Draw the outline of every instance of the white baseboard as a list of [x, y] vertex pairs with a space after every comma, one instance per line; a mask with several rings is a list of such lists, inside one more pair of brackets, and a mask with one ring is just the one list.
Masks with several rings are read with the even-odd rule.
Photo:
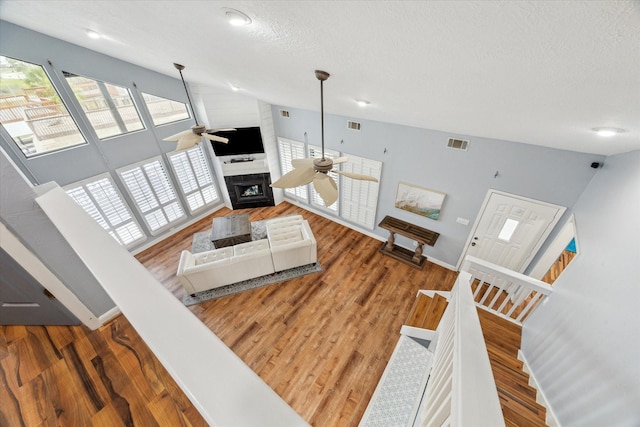
[[[314, 208], [307, 204], [302, 203], [294, 199], [285, 197], [285, 201], [330, 220], [351, 229], [359, 232], [379, 241], [383, 242], [387, 241], [387, 238], [376, 234], [369, 230], [357, 226], [332, 215], [328, 214], [322, 210]], [[435, 264], [453, 271], [458, 271], [456, 267], [432, 257], [427, 257], [428, 261]], [[401, 245], [397, 245], [413, 252], [415, 248], [408, 248]]]
[[110, 310], [106, 312], [99, 317], [100, 324], [103, 325], [110, 321], [116, 317], [121, 314], [121, 313], [120, 309], [116, 306]]
[[556, 417], [543, 391], [539, 388], [534, 374], [531, 370], [525, 356], [524, 355], [521, 350], [518, 350], [518, 359], [523, 362], [523, 368], [524, 372], [528, 374], [530, 378], [529, 385], [536, 389], [536, 402], [545, 407], [546, 411], [546, 424], [550, 427], [561, 427], [561, 426]]

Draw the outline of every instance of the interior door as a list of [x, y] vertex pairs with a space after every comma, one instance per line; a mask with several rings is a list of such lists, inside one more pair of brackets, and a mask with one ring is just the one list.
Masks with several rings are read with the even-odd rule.
[[523, 272], [527, 267], [544, 241], [567, 208], [506, 193], [490, 190], [477, 219], [463, 256], [470, 255], [507, 268], [514, 271]]
[[0, 248], [0, 325], [7, 325], [17, 324], [22, 325], [76, 325], [81, 322], [50, 293], [30, 274], [4, 250]]

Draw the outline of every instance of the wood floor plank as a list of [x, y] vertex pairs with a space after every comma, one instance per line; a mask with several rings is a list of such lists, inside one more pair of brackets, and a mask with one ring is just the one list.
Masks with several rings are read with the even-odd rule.
[[[421, 271], [379, 253], [380, 241], [285, 202], [277, 206], [233, 211], [223, 208], [137, 255], [137, 259], [180, 300], [184, 290], [175, 274], [181, 250], [191, 249], [193, 233], [210, 230], [213, 217], [248, 212], [251, 221], [299, 213], [308, 220], [316, 238], [322, 272], [191, 306], [190, 310], [308, 422], [315, 426], [357, 426], [398, 339], [400, 330], [420, 289], [449, 291], [458, 274], [429, 262]], [[0, 410], [0, 425], [10, 419], [12, 426], [24, 422], [21, 407], [34, 412], [33, 423], [54, 421], [56, 425], [86, 425], [203, 426], [207, 424], [122, 315], [96, 331], [80, 327], [32, 327], [14, 326], [0, 328], [0, 343], [4, 356], [0, 360], [0, 398], [4, 398]], [[519, 344], [520, 331], [507, 325], [501, 333], [496, 333], [494, 321], [486, 335], [494, 347], [512, 352]], [[4, 406], [5, 399], [15, 403]]]

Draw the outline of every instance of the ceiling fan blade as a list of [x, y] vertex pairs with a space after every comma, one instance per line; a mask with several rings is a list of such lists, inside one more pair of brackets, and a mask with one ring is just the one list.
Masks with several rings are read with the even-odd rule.
[[204, 132], [209, 133], [214, 133], [222, 131], [235, 131], [238, 129], [234, 128], [215, 128], [213, 129], [208, 129]]
[[295, 168], [313, 167], [313, 163], [314, 159], [312, 158], [303, 158], [301, 159], [293, 159], [291, 162], [292, 166]]
[[344, 163], [348, 161], [348, 157], [340, 157], [333, 159], [333, 161], [334, 166], [336, 164]]
[[337, 186], [333, 179], [327, 175], [323, 173], [317, 173], [313, 181], [314, 188], [323, 200], [326, 206], [328, 207], [335, 203], [338, 197], [338, 193]]
[[225, 144], [229, 142], [229, 139], [224, 137], [221, 137], [216, 135], [212, 135], [205, 133], [203, 133], [202, 136], [207, 139], [212, 141], [217, 142], [225, 143]]
[[379, 182], [378, 179], [367, 175], [358, 174], [349, 172], [334, 170], [333, 172], [337, 173], [350, 178], [375, 182]]
[[271, 187], [280, 188], [292, 188], [308, 184], [313, 181], [316, 174], [314, 168], [308, 167], [310, 168], [296, 168], [284, 175], [278, 180], [270, 185]]
[[201, 137], [189, 131], [188, 133], [182, 136], [179, 140], [175, 151], [185, 150], [190, 148], [201, 142]]
[[170, 136], [163, 139], [163, 141], [171, 142], [175, 142], [179, 141], [179, 139], [185, 135], [192, 134], [192, 131], [190, 130], [186, 130]]

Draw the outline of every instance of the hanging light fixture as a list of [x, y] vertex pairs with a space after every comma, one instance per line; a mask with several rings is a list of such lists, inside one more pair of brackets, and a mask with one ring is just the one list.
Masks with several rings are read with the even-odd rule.
[[206, 129], [206, 126], [199, 124], [191, 100], [182, 72], [185, 66], [174, 62], [174, 67], [178, 70], [186, 93], [189, 105], [194, 119], [196, 123], [190, 130], [186, 130], [174, 135], [168, 137], [162, 140], [169, 142], [177, 142], [176, 151], [178, 151], [190, 148], [201, 142], [202, 137], [215, 142], [228, 143], [229, 139], [211, 134], [221, 131], [231, 131], [236, 129]]
[[323, 84], [331, 75], [323, 70], [315, 70], [315, 76], [320, 82], [321, 120], [321, 141], [322, 149], [321, 158], [292, 159], [291, 164], [295, 168], [270, 185], [276, 188], [292, 188], [313, 183], [314, 188], [323, 200], [326, 206], [331, 206], [338, 198], [338, 190], [337, 185], [333, 178], [327, 174], [333, 172], [354, 179], [378, 182], [376, 178], [370, 176], [337, 170], [334, 166], [348, 161], [348, 157], [340, 157], [335, 159], [325, 158], [324, 139], [324, 109]]

